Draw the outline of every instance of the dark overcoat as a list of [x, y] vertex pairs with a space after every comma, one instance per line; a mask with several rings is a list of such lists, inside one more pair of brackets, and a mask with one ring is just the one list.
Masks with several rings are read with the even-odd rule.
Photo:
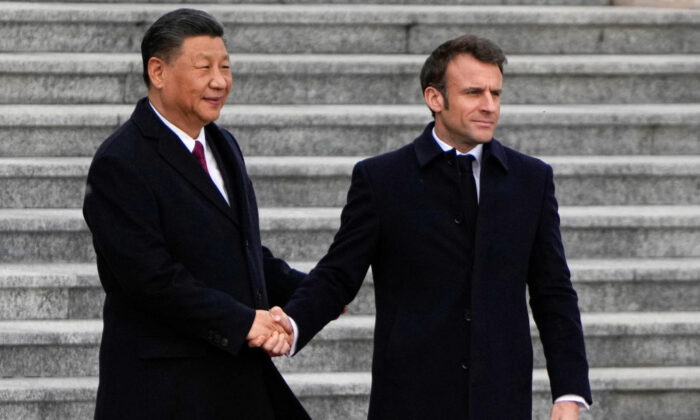
[[172, 131], [163, 124], [144, 98], [138, 104], [130, 119], [100, 146], [90, 167], [83, 210], [85, 219], [92, 233], [100, 279], [106, 293], [95, 419], [172, 419], [195, 420], [238, 419], [303, 419], [308, 417], [266, 354], [259, 349], [249, 350], [245, 338], [253, 322], [256, 309], [285, 303], [304, 275], [291, 269], [261, 245], [255, 196], [241, 153], [235, 139], [212, 123], [205, 127], [208, 144], [212, 147], [231, 202], [229, 206], [202, 167]]
[[285, 309], [299, 326], [299, 349], [355, 296], [370, 265], [373, 271], [376, 305], [370, 419], [531, 419], [533, 358], [526, 294], [529, 289], [531, 309], [543, 342], [553, 397], [576, 393], [591, 402], [586, 357], [576, 293], [572, 287], [561, 239], [551, 166], [510, 149], [493, 140], [484, 146], [480, 179], [480, 200], [472, 238], [465, 234], [459, 172], [454, 153], [444, 153], [433, 140], [431, 123], [414, 142], [398, 150], [359, 162], [354, 169], [348, 199], [341, 216], [341, 226], [328, 253], [302, 283]]

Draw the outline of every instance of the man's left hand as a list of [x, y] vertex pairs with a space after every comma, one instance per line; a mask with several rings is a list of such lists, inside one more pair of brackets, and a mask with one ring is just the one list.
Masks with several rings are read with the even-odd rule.
[[579, 407], [578, 403], [570, 401], [563, 401], [554, 404], [551, 413], [550, 420], [578, 420]]

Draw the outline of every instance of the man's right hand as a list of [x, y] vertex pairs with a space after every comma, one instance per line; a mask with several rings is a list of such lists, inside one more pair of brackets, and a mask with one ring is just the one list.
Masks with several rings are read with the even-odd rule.
[[256, 310], [255, 318], [250, 330], [246, 337], [249, 347], [260, 347], [277, 333], [276, 342], [280, 337], [281, 334], [286, 341], [288, 339], [286, 331], [280, 323], [276, 322], [270, 312], [263, 310]]

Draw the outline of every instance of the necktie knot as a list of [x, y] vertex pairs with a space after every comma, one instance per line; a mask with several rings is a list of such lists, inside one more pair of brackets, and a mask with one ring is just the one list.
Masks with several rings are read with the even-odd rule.
[[205, 171], [206, 172], [208, 173], [208, 170], [204, 153], [204, 149], [202, 143], [198, 141], [195, 141], [195, 145], [193, 150], [192, 153], [194, 156], [200, 163]]

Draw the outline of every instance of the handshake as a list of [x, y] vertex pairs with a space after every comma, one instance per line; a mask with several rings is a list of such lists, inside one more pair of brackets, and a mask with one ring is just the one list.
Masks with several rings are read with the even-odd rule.
[[294, 334], [292, 324], [289, 318], [280, 307], [276, 306], [267, 311], [263, 310], [256, 310], [255, 318], [250, 330], [246, 338], [249, 347], [254, 348], [256, 347], [261, 348], [271, 357], [277, 357], [287, 354], [291, 349], [294, 339]]

